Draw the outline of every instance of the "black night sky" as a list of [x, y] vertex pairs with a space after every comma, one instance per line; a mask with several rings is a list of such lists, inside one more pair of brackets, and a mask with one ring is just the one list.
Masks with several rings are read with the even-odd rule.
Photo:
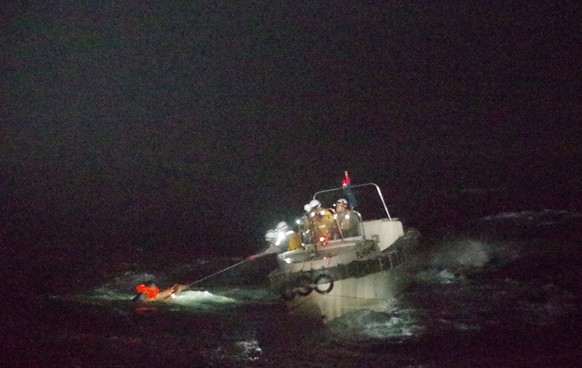
[[353, 182], [376, 182], [383, 188], [392, 211], [418, 226], [455, 214], [468, 203], [450, 199], [461, 193], [486, 193], [469, 203], [474, 208], [490, 204], [483, 212], [551, 207], [558, 209], [580, 208], [581, 118], [580, 79], [582, 50], [580, 1], [387, 1], [383, 2], [319, 1], [146, 1], [8, 1], [1, 6], [0, 147], [0, 241], [3, 247], [38, 246], [120, 246], [179, 247], [201, 253], [244, 245], [247, 250], [261, 248], [262, 234], [281, 219], [292, 220], [316, 190], [339, 186], [343, 170], [350, 170]]

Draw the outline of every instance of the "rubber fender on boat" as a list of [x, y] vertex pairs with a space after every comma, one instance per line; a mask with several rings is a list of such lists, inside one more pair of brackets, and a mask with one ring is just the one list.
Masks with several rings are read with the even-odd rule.
[[[333, 289], [334, 285], [334, 281], [332, 277], [326, 274], [320, 274], [315, 280], [314, 282], [315, 286], [314, 290], [318, 293], [324, 295], [324, 294], [328, 294]], [[321, 289], [319, 285], [326, 285], [324, 284], [329, 284], [325, 289]]]
[[306, 275], [303, 275], [303, 276], [299, 278], [298, 285], [296, 289], [297, 294], [301, 296], [308, 296], [313, 290], [313, 289], [310, 277]]

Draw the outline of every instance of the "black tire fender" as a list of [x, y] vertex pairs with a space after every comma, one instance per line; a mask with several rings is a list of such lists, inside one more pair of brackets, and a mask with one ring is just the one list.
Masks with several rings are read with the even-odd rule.
[[[321, 275], [317, 276], [314, 282], [315, 285], [314, 290], [318, 293], [323, 295], [327, 294], [332, 291], [332, 290], [334, 286], [334, 281], [332, 277], [326, 274], [319, 274]], [[328, 286], [320, 289], [320, 285], [324, 286], [324, 285], [328, 284]]]
[[304, 275], [300, 277], [298, 281], [298, 285], [296, 289], [297, 294], [301, 296], [308, 296], [314, 290], [311, 284], [311, 279], [308, 275]]

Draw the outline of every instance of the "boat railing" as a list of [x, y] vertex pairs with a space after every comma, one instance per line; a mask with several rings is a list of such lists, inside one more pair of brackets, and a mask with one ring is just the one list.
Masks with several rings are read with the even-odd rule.
[[321, 199], [325, 194], [334, 193], [340, 193], [345, 194], [349, 197], [349, 193], [353, 193], [354, 190], [361, 188], [369, 187], [375, 190], [383, 210], [385, 214], [388, 219], [392, 220], [391, 216], [380, 188], [377, 184], [373, 183], [365, 183], [363, 184], [358, 184], [352, 185], [345, 187], [340, 187], [323, 190], [317, 192], [313, 195], [313, 199], [321, 200]]

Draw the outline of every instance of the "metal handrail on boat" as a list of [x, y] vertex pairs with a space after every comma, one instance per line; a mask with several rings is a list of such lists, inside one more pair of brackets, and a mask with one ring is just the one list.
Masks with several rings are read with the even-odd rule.
[[[378, 185], [374, 183], [364, 183], [366, 184], [362, 184], [350, 185], [350, 189], [361, 187], [370, 186], [372, 186], [376, 188], [378, 194], [385, 211], [389, 220], [392, 221], [392, 219], [389, 212], [383, 196], [381, 191]], [[340, 190], [344, 190], [346, 188], [340, 187], [337, 188], [329, 189], [316, 192], [313, 197], [313, 199], [317, 199], [316, 197], [321, 194], [332, 192]]]

